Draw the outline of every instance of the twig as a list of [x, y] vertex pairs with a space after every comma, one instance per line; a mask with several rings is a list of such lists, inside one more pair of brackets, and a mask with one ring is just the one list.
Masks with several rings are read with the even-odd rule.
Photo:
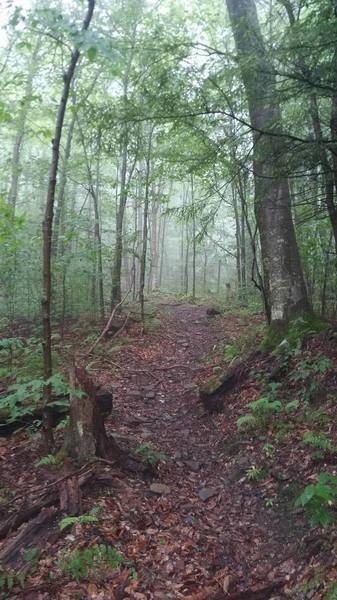
[[192, 367], [188, 365], [177, 364], [175, 365], [157, 366], [155, 366], [151, 367], [155, 370], [164, 370], [177, 369], [181, 369], [196, 370]]
[[131, 290], [131, 286], [126, 294], [118, 304], [116, 304], [111, 313], [107, 323], [102, 332], [97, 339], [92, 345], [89, 349], [85, 356], [87, 356], [91, 354], [98, 344], [106, 334], [110, 327], [117, 310], [125, 301], [129, 294]]
[[124, 322], [121, 328], [114, 333], [111, 337], [113, 338], [117, 336], [117, 334], [121, 334], [125, 328], [129, 318], [130, 314], [130, 312], [129, 312], [126, 317]]
[[85, 472], [85, 469], [96, 461], [96, 458], [83, 465], [81, 468], [71, 472], [60, 478], [47, 484], [44, 484], [40, 486], [26, 490], [24, 494], [21, 494], [13, 498], [15, 501], [22, 498], [27, 496], [28, 494], [37, 492], [42, 489], [44, 493], [50, 488], [55, 486], [67, 479], [72, 477], [76, 475], [83, 474], [82, 472]]

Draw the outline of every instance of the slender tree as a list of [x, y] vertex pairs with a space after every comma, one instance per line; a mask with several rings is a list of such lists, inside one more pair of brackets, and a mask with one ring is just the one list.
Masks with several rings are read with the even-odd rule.
[[[53, 140], [52, 143], [52, 156], [49, 175], [49, 179], [45, 211], [42, 230], [43, 234], [43, 285], [42, 308], [43, 332], [43, 354], [44, 374], [45, 386], [44, 384], [43, 403], [44, 407], [43, 422], [44, 433], [46, 442], [49, 448], [52, 448], [54, 444], [51, 423], [50, 414], [48, 410], [48, 404], [51, 398], [51, 384], [49, 381], [52, 375], [52, 356], [51, 323], [52, 282], [51, 263], [51, 249], [56, 182], [58, 173], [60, 144], [65, 114], [70, 91], [71, 84], [80, 55], [80, 51], [76, 48], [72, 52], [70, 63], [63, 77], [64, 84], [60, 101], [57, 113]], [[83, 23], [82, 31], [86, 31], [90, 25], [95, 5], [95, 0], [88, 0], [88, 8]]]

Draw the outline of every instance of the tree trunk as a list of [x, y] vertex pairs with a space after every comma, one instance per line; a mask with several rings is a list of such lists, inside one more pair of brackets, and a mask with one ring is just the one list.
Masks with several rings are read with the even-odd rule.
[[[52, 353], [51, 330], [51, 306], [52, 294], [51, 271], [51, 245], [53, 226], [55, 191], [58, 172], [59, 158], [59, 152], [64, 120], [71, 84], [80, 54], [78, 49], [74, 49], [72, 53], [70, 62], [67, 70], [62, 77], [64, 81], [62, 94], [58, 109], [52, 145], [52, 158], [50, 167], [46, 206], [42, 230], [43, 234], [43, 287], [42, 308], [43, 330], [43, 355], [44, 377], [43, 403], [45, 408], [43, 416], [43, 424], [45, 439], [48, 447], [52, 449], [54, 444], [50, 417], [47, 406], [51, 398], [51, 384], [47, 382], [52, 375]], [[83, 24], [83, 31], [88, 29], [92, 17], [95, 4], [95, 0], [88, 0], [88, 9]]]
[[147, 252], [148, 224], [149, 200], [150, 178], [151, 157], [152, 145], [152, 139], [154, 128], [151, 124], [148, 135], [148, 144], [147, 153], [145, 161], [145, 189], [144, 200], [143, 223], [143, 239], [142, 252], [140, 262], [140, 277], [139, 296], [142, 322], [144, 327], [145, 318], [144, 309], [144, 289], [145, 285], [146, 263]]
[[218, 296], [220, 292], [221, 274], [221, 267], [222, 265], [221, 260], [218, 260], [217, 278], [217, 292]]
[[192, 215], [192, 300], [194, 301], [196, 297], [196, 220], [194, 200], [194, 185], [193, 174], [191, 177], [191, 193]]
[[[289, 187], [286, 173], [281, 163], [282, 152], [283, 148], [281, 138], [267, 133], [281, 133], [281, 117], [273, 68], [268, 59], [260, 29], [254, 0], [226, 0], [235, 40], [244, 85], [248, 101], [254, 143], [253, 160], [255, 191], [255, 212], [260, 235], [265, 287], [269, 306], [271, 323], [284, 325], [292, 319], [311, 310], [307, 295], [292, 219]], [[275, 156], [279, 158], [275, 165]]]
[[71, 147], [76, 115], [74, 114], [69, 125], [66, 143], [64, 152], [62, 170], [59, 184], [55, 214], [53, 235], [52, 242], [52, 254], [56, 257], [58, 253], [58, 243], [60, 232], [60, 228], [64, 210], [64, 203], [67, 178], [67, 169], [71, 151]]
[[165, 214], [162, 218], [163, 220], [162, 225], [161, 240], [160, 259], [159, 280], [159, 287], [160, 289], [162, 285], [164, 266], [165, 249], [166, 231], [167, 215]]
[[105, 315], [103, 277], [103, 270], [102, 247], [100, 221], [100, 215], [98, 194], [99, 186], [99, 167], [100, 155], [101, 133], [99, 130], [98, 133], [96, 163], [96, 181], [94, 182], [92, 171], [89, 159], [85, 142], [84, 134], [78, 119], [77, 118], [87, 172], [88, 177], [89, 191], [93, 201], [94, 223], [94, 233], [96, 256], [97, 280], [94, 277], [94, 291], [93, 295], [96, 299], [96, 285], [98, 289], [99, 312], [101, 320], [104, 321]]
[[238, 289], [240, 295], [241, 288], [242, 284], [241, 271], [241, 245], [240, 222], [236, 192], [234, 185], [232, 187], [232, 196], [234, 212], [235, 220], [235, 228], [236, 250], [236, 266]]
[[8, 203], [13, 207], [14, 213], [16, 208], [17, 200], [18, 188], [20, 173], [20, 160], [23, 140], [24, 138], [27, 115], [31, 100], [34, 77], [36, 73], [38, 62], [37, 57], [41, 44], [41, 37], [39, 37], [33, 51], [28, 71], [26, 85], [24, 91], [24, 96], [17, 120], [17, 132], [14, 141], [11, 164], [11, 176], [10, 187], [8, 195]]

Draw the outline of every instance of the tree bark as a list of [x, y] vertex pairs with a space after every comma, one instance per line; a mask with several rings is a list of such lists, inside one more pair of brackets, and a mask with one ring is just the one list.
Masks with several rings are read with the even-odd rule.
[[[236, 45], [244, 85], [247, 97], [254, 141], [253, 160], [255, 191], [255, 213], [260, 235], [265, 287], [269, 306], [271, 322], [275, 324], [285, 324], [294, 318], [311, 310], [307, 295], [292, 219], [289, 187], [286, 172], [282, 164], [283, 145], [281, 139], [275, 136], [261, 135], [258, 131], [264, 130], [276, 132], [281, 130], [281, 115], [277, 95], [275, 77], [272, 65], [268, 59], [260, 29], [254, 0], [226, 0]], [[274, 164], [277, 156], [278, 164]]]
[[17, 120], [17, 131], [14, 142], [11, 165], [11, 178], [10, 187], [8, 195], [8, 203], [13, 207], [14, 213], [16, 208], [17, 200], [18, 188], [20, 173], [20, 160], [23, 140], [24, 138], [27, 115], [31, 99], [33, 86], [33, 82], [37, 67], [37, 57], [41, 44], [41, 37], [39, 37], [34, 49], [28, 71], [26, 85], [24, 91], [24, 96]]
[[151, 124], [148, 135], [148, 144], [145, 162], [145, 189], [144, 200], [143, 223], [143, 241], [142, 252], [140, 262], [140, 277], [139, 296], [142, 322], [144, 327], [145, 318], [144, 309], [144, 295], [145, 281], [146, 265], [148, 234], [148, 222], [149, 202], [150, 180], [151, 157], [152, 147], [152, 139], [154, 128]]
[[194, 194], [194, 184], [193, 175], [191, 175], [191, 193], [192, 215], [192, 300], [194, 301], [196, 297], [196, 217], [195, 213]]
[[[43, 239], [43, 286], [42, 309], [43, 331], [43, 355], [44, 377], [43, 403], [45, 408], [43, 416], [43, 424], [45, 440], [49, 448], [52, 448], [54, 444], [51, 423], [47, 407], [51, 397], [51, 384], [46, 382], [50, 379], [52, 372], [52, 353], [51, 330], [51, 306], [52, 294], [51, 271], [51, 247], [53, 224], [55, 193], [58, 171], [60, 145], [65, 114], [71, 85], [75, 70], [80, 54], [79, 49], [74, 49], [72, 53], [70, 62], [68, 68], [63, 77], [64, 81], [63, 89], [57, 113], [54, 133], [54, 137], [52, 143], [52, 156], [49, 175], [49, 179], [45, 211], [42, 229]], [[82, 31], [87, 30], [91, 21], [95, 4], [95, 0], [88, 0], [88, 9], [83, 24]]]

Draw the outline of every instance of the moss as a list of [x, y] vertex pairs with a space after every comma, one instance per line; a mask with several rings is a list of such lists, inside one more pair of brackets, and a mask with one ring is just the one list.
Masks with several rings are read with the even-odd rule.
[[316, 335], [320, 333], [328, 331], [329, 327], [328, 323], [317, 316], [312, 314], [307, 314], [293, 320], [289, 323], [278, 321], [274, 322], [268, 327], [267, 332], [259, 348], [263, 351], [269, 352], [275, 349], [282, 341], [286, 339], [291, 347], [294, 347], [298, 341], [310, 335]]
[[212, 378], [205, 383], [204, 383], [200, 389], [200, 393], [208, 396], [211, 395], [216, 392], [219, 387], [221, 387], [222, 383], [219, 377], [212, 377]]

